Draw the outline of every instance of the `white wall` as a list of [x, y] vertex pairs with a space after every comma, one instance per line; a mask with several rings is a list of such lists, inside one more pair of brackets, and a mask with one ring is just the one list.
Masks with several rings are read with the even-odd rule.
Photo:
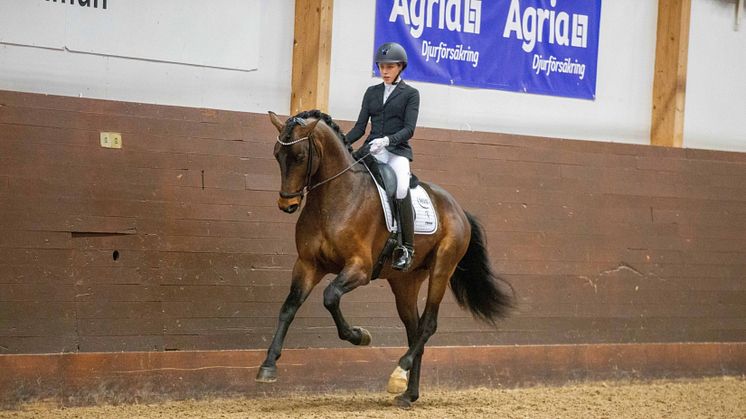
[[734, 31], [735, 15], [734, 0], [694, 0], [692, 4], [685, 117], [684, 143], [686, 147], [692, 148], [715, 149], [746, 152], [746, 19], [742, 20], [739, 31]]
[[[250, 61], [258, 67], [252, 71], [226, 69], [197, 64], [182, 64], [80, 53], [57, 49], [21, 46], [18, 40], [11, 37], [12, 43], [0, 43], [0, 89], [7, 90], [173, 105], [264, 112], [271, 109], [286, 113], [289, 108], [294, 14], [294, 0], [258, 0], [256, 9], [243, 19], [245, 25], [260, 26], [249, 30], [259, 36], [242, 49], [244, 54], [258, 54], [258, 59]], [[82, 9], [76, 5], [39, 1], [20, 3], [14, 0], [0, 0], [0, 13], [21, 10], [36, 15], [38, 24], [55, 17], [50, 11]], [[178, 0], [170, 0], [175, 7], [190, 9], [204, 25], [216, 24], [214, 14], [204, 10], [205, 2], [186, 4]], [[227, 44], [233, 41], [223, 29], [222, 35], [215, 35], [213, 48], [226, 54]], [[116, 5], [132, 6], [120, 0], [108, 0], [110, 10]], [[216, 2], [208, 2], [209, 7], [218, 7]], [[28, 30], [28, 22], [19, 31]], [[233, 45], [233, 49], [241, 50], [241, 46]], [[133, 28], [137, 22], [129, 22]], [[127, 19], [133, 19], [131, 12]], [[215, 32], [221, 32], [217, 25]], [[173, 37], [180, 37], [177, 31]]]
[[[422, 101], [419, 125], [423, 126], [644, 144], [649, 144], [649, 136], [658, 2], [651, 0], [605, 0], [602, 9], [596, 100], [592, 101], [411, 82], [421, 91]], [[257, 70], [248, 72], [207, 67], [93, 55], [0, 43], [0, 89], [162, 104], [259, 112], [271, 111], [289, 113], [294, 12], [294, 0], [260, 0], [258, 40], [253, 47], [247, 46], [246, 54], [258, 54]], [[693, 0], [686, 108], [685, 147], [746, 151], [745, 119], [746, 107], [746, 19], [739, 32], [733, 31], [735, 0]], [[371, 76], [370, 65], [373, 52], [374, 0], [335, 0], [329, 111], [337, 119], [356, 119], [365, 87], [380, 82]], [[23, 5], [15, 0], [0, 0], [0, 12]], [[62, 6], [39, 0], [35, 7]]]
[[[420, 125], [443, 128], [514, 133], [569, 138], [648, 144], [649, 138], [657, 13], [657, 2], [649, 0], [603, 1], [602, 10], [598, 65], [597, 100], [591, 101], [490, 90], [473, 89], [410, 81], [421, 92]], [[375, 5], [373, 1], [335, 0], [331, 78], [330, 85], [330, 113], [337, 118], [356, 119], [365, 87], [380, 81], [371, 77]]]

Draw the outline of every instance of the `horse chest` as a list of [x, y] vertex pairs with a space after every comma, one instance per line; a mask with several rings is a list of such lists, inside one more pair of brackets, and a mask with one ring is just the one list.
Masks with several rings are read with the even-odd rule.
[[313, 262], [321, 270], [329, 273], [336, 272], [344, 265], [344, 258], [340, 256], [339, 249], [333, 243], [328, 240], [324, 239], [321, 234], [312, 238], [309, 237], [307, 240], [299, 240], [297, 243], [300, 258]]
[[339, 254], [335, 245], [335, 241], [321, 225], [317, 225], [312, 228], [304, 228], [296, 231], [296, 244], [299, 250], [299, 254], [325, 262], [331, 263], [337, 260]]

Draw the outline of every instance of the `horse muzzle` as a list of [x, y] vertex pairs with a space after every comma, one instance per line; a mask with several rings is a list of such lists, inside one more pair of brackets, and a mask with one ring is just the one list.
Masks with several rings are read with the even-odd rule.
[[298, 197], [287, 198], [281, 197], [278, 200], [278, 205], [279, 209], [289, 214], [294, 213], [299, 208], [302, 201], [302, 199], [299, 195]]

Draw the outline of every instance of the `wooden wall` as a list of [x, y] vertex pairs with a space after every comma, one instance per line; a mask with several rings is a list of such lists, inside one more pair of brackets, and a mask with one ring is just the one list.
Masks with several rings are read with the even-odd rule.
[[[267, 348], [289, 284], [289, 271], [294, 259], [293, 227], [297, 216], [284, 214], [275, 207], [280, 176], [271, 152], [276, 132], [264, 115], [60, 97], [1, 91], [0, 96], [0, 354], [67, 352]], [[432, 345], [688, 342], [746, 342], [746, 154], [441, 130], [422, 128], [413, 141], [416, 173], [449, 189], [467, 209], [485, 222], [494, 268], [513, 284], [519, 296], [519, 309], [495, 331], [476, 322], [447, 295]], [[405, 337], [385, 281], [378, 281], [345, 297], [342, 306], [351, 323], [370, 329], [376, 346], [404, 346]], [[321, 286], [301, 310], [289, 334], [287, 347], [345, 347], [321, 302]], [[99, 131], [122, 132], [123, 150], [100, 148]]]

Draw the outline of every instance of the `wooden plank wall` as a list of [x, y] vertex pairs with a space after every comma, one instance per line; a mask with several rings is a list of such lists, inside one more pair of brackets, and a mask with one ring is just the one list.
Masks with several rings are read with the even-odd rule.
[[[276, 132], [264, 115], [27, 94], [0, 91], [0, 354], [109, 351], [159, 351], [205, 349], [261, 349], [267, 346], [288, 287], [289, 270], [294, 260], [293, 226], [297, 216], [284, 214], [275, 207], [280, 175], [271, 153]], [[519, 309], [495, 331], [474, 321], [446, 295], [433, 345], [469, 345], [667, 342], [746, 342], [746, 154], [441, 130], [422, 128], [413, 140], [416, 174], [448, 188], [466, 208], [484, 221], [495, 269], [513, 284], [519, 296]], [[352, 323], [371, 330], [375, 346], [405, 346], [405, 337], [385, 281], [378, 281], [345, 297], [342, 308]], [[287, 347], [345, 347], [321, 302], [321, 286], [302, 308], [288, 336]], [[124, 149], [114, 150], [99, 147], [99, 131], [122, 132]]]
[[[398, 347], [350, 347], [346, 348], [319, 348], [285, 349], [278, 365], [279, 380], [274, 384], [258, 383], [253, 379], [266, 354], [264, 350], [72, 353], [0, 355], [0, 408], [23, 408], [24, 403], [42, 400], [46, 404], [53, 402], [61, 406], [135, 403], [139, 404], [199, 398], [230, 397], [250, 398], [281, 397], [290, 394], [320, 394], [367, 391], [382, 392], [392, 370], [406, 349]], [[560, 385], [585, 381], [673, 379], [727, 376], [740, 377], [746, 372], [746, 342], [732, 343], [685, 343], [526, 345], [428, 347], [423, 356], [421, 389], [425, 399], [433, 388], [447, 389], [487, 387], [500, 389], [533, 385]]]

